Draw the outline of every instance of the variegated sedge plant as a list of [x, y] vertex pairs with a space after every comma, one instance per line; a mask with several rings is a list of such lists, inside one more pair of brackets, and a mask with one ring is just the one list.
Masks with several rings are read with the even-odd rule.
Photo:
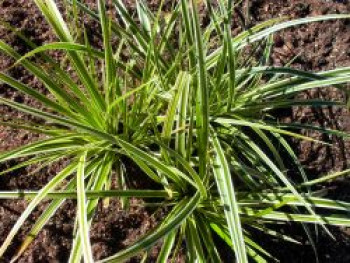
[[[345, 107], [345, 103], [339, 101], [305, 100], [295, 99], [295, 95], [306, 90], [334, 85], [342, 90], [342, 85], [350, 81], [350, 67], [315, 73], [301, 71], [286, 67], [267, 67], [272, 44], [272, 34], [283, 29], [307, 23], [338, 19], [349, 19], [350, 15], [331, 15], [294, 20], [276, 19], [264, 22], [234, 36], [231, 32], [234, 10], [238, 2], [220, 0], [214, 7], [209, 0], [202, 3], [210, 19], [208, 26], [202, 26], [198, 14], [198, 1], [174, 1], [170, 14], [162, 12], [163, 1], [155, 14], [143, 0], [136, 0], [136, 14], [130, 14], [121, 0], [112, 0], [118, 19], [107, 14], [104, 0], [97, 0], [98, 10], [92, 10], [77, 0], [66, 1], [76, 18], [81, 11], [100, 23], [102, 31], [103, 49], [94, 48], [85, 37], [82, 41], [72, 32], [60, 13], [54, 0], [34, 0], [60, 41], [37, 47], [23, 36], [18, 35], [34, 49], [23, 57], [0, 39], [0, 50], [39, 79], [49, 91], [49, 97], [11, 77], [5, 72], [0, 72], [0, 81], [39, 101], [45, 110], [35, 108], [0, 97], [0, 103], [47, 121], [43, 124], [24, 123], [18, 120], [2, 121], [1, 125], [6, 125], [43, 134], [42, 140], [0, 154], [0, 163], [26, 156], [26, 160], [7, 170], [1, 171], [1, 175], [34, 164], [45, 167], [64, 159], [70, 159], [69, 163], [39, 191], [0, 192], [0, 199], [28, 198], [30, 202], [0, 247], [0, 258], [4, 254], [22, 225], [35, 208], [45, 199], [51, 200], [47, 208], [36, 221], [14, 257], [13, 262], [19, 258], [66, 199], [77, 199], [76, 227], [69, 262], [94, 262], [89, 233], [99, 201], [118, 197], [126, 210], [129, 197], [156, 200], [160, 207], [165, 206], [171, 209], [161, 223], [129, 247], [99, 262], [123, 262], [140, 253], [147, 259], [149, 249], [158, 242], [163, 241], [157, 262], [174, 262], [185, 240], [187, 262], [223, 262], [213, 237], [221, 237], [234, 252], [236, 262], [248, 262], [248, 258], [257, 262], [278, 261], [254, 240], [254, 230], [287, 242], [299, 242], [292, 238], [269, 228], [267, 224], [301, 222], [312, 245], [313, 240], [309, 225], [316, 224], [329, 233], [327, 225], [350, 226], [349, 203], [323, 198], [313, 185], [348, 174], [348, 170], [328, 175], [315, 180], [309, 180], [286, 137], [308, 140], [316, 140], [296, 133], [298, 129], [310, 129], [348, 139], [348, 134], [309, 125], [280, 123], [270, 114], [272, 110], [296, 106], [322, 107], [326, 106]], [[132, 189], [128, 183], [128, 173], [123, 162], [126, 158], [131, 161], [164, 190]], [[62, 50], [66, 55], [65, 59], [74, 73], [68, 71], [45, 52], [51, 50]], [[281, 150], [294, 165], [301, 180], [293, 180], [285, 174], [288, 169]], [[254, 49], [263, 48], [259, 61], [255, 60]], [[110, 188], [113, 176], [117, 177], [118, 189]], [[30, 60], [35, 54], [42, 63]], [[247, 46], [251, 47], [252, 53], [243, 52]], [[128, 53], [121, 57], [121, 51]]]

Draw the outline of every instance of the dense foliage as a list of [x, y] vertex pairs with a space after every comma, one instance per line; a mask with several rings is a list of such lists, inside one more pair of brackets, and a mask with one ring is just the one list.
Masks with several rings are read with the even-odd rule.
[[[257, 262], [264, 262], [276, 260], [254, 240], [254, 232], [259, 231], [287, 242], [297, 241], [268, 227], [275, 223], [301, 222], [312, 245], [313, 239], [308, 224], [316, 224], [329, 233], [327, 225], [350, 226], [350, 219], [347, 214], [350, 204], [320, 197], [313, 185], [348, 174], [348, 170], [309, 181], [286, 137], [316, 141], [297, 132], [301, 129], [313, 129], [325, 133], [348, 138], [348, 134], [309, 125], [279, 123], [273, 114], [276, 110], [296, 106], [322, 107], [326, 106], [345, 107], [343, 101], [295, 100], [295, 95], [305, 90], [335, 85], [342, 90], [342, 84], [350, 82], [350, 67], [315, 73], [305, 72], [286, 67], [276, 68], [268, 66], [274, 32], [302, 24], [326, 20], [350, 18], [350, 15], [332, 15], [294, 20], [274, 19], [255, 26], [233, 36], [231, 31], [236, 4], [232, 1], [220, 0], [214, 5], [209, 1], [175, 1], [169, 13], [162, 12], [163, 1], [157, 12], [151, 12], [144, 0], [136, 0], [135, 14], [130, 14], [121, 0], [112, 0], [116, 16], [107, 13], [104, 0], [98, 0], [98, 10], [92, 10], [79, 1], [68, 1], [78, 24], [79, 13], [84, 13], [100, 23], [103, 48], [99, 49], [89, 42], [84, 29], [67, 25], [53, 0], [34, 0], [59, 39], [58, 42], [35, 48], [23, 57], [0, 39], [0, 51], [13, 58], [42, 82], [51, 95], [46, 96], [18, 81], [4, 72], [0, 72], [0, 81], [34, 98], [42, 104], [42, 110], [2, 98], [0, 103], [45, 120], [44, 124], [28, 124], [17, 121], [0, 123], [44, 134], [40, 141], [0, 154], [0, 163], [25, 156], [27, 160], [1, 173], [5, 174], [25, 166], [36, 164], [45, 167], [64, 159], [69, 159], [70, 163], [39, 191], [0, 192], [0, 198], [29, 198], [30, 202], [0, 248], [0, 258], [32, 211], [46, 198], [52, 201], [33, 226], [14, 259], [19, 257], [66, 199], [77, 199], [77, 224], [69, 262], [93, 262], [89, 233], [99, 201], [103, 201], [107, 206], [109, 198], [119, 198], [123, 208], [128, 209], [129, 198], [137, 197], [167, 208], [168, 214], [158, 226], [132, 245], [101, 262], [121, 262], [141, 253], [147, 258], [147, 251], [159, 241], [163, 241], [157, 262], [166, 262], [177, 257], [184, 240], [186, 245], [188, 262], [222, 262], [213, 236], [221, 237], [233, 250], [237, 262], [248, 262], [248, 257]], [[139, 167], [154, 183], [154, 189], [132, 189], [129, 183], [126, 160]], [[48, 55], [49, 50], [60, 50], [66, 53], [65, 62], [69, 69]], [[198, 4], [206, 6], [203, 12], [209, 19], [204, 27], [198, 11]], [[293, 181], [286, 173], [293, 166]], [[118, 185], [117, 190], [111, 187], [115, 177]], [[35, 62], [30, 58], [35, 55], [43, 63]], [[34, 44], [22, 36], [29, 45]]]

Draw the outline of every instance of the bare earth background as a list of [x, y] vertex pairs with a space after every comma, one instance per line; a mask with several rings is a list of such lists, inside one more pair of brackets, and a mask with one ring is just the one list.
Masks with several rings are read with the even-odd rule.
[[[311, 71], [329, 69], [339, 66], [350, 66], [350, 21], [333, 21], [313, 24], [287, 30], [275, 36], [275, 45], [270, 64], [283, 65], [298, 55], [292, 66], [298, 68]], [[141, 208], [134, 208], [128, 213], [121, 211], [117, 201], [113, 201], [108, 209], [100, 209], [92, 229], [91, 235], [95, 259], [103, 258], [114, 253], [128, 245], [155, 225], [157, 220], [152, 211]], [[36, 239], [19, 262], [66, 262], [69, 255], [75, 212], [75, 203], [69, 200], [58, 212]], [[255, 23], [279, 16], [288, 16], [295, 18], [333, 13], [350, 13], [350, 2], [346, 0], [252, 0], [251, 4], [251, 22]], [[307, 142], [295, 142], [299, 157], [311, 178], [350, 166], [350, 143], [334, 137], [327, 137], [314, 132], [312, 136], [322, 139], [333, 144], [330, 148]], [[0, 21], [5, 21], [17, 28], [38, 45], [54, 41], [55, 38], [32, 0], [0, 0]], [[350, 132], [350, 115], [346, 110], [330, 108], [320, 110], [296, 108], [292, 110], [278, 113], [284, 121], [293, 122], [311, 123]], [[320, 230], [317, 241], [317, 246], [321, 262], [350, 262], [350, 229], [332, 229], [336, 238], [334, 242]], [[38, 172], [34, 167], [23, 169], [13, 174], [0, 177], [0, 190], [29, 189], [40, 189], [60, 168], [63, 163]], [[269, 251], [283, 262], [314, 262], [313, 254], [306, 240], [302, 238], [302, 229], [289, 227], [283, 229], [302, 240], [306, 245], [290, 245], [259, 237]], [[0, 201], [0, 244], [26, 206], [26, 201]], [[0, 126], [0, 152], [37, 140], [39, 135]], [[342, 200], [350, 201], [350, 179], [341, 179], [325, 186], [330, 187], [329, 196]], [[9, 262], [33, 222], [46, 207], [44, 202], [30, 218], [1, 262]], [[0, 39], [15, 47], [17, 51], [24, 54], [30, 49], [14, 34], [0, 26]], [[0, 96], [34, 106], [41, 107], [36, 102], [4, 85], [0, 85]], [[343, 95], [333, 89], [329, 88], [321, 91], [313, 91], [300, 95], [305, 98], [319, 98], [344, 99]], [[20, 67], [9, 71], [12, 76], [44, 92], [44, 88]], [[40, 121], [0, 105], [0, 115], [10, 119], [19, 118], [31, 121]], [[0, 70], [6, 69], [13, 61], [0, 53]], [[93, 32], [96, 25], [88, 20], [84, 20], [85, 26]], [[233, 261], [230, 254], [222, 255], [229, 262]], [[11, 162], [0, 166], [0, 170], [15, 163]], [[156, 6], [157, 0], [148, 0], [151, 5]], [[87, 0], [86, 3], [93, 4], [95, 0]], [[57, 51], [54, 56], [61, 56]], [[136, 257], [133, 262], [139, 261]], [[132, 1], [126, 1], [131, 5]], [[180, 257], [179, 262], [183, 261]]]

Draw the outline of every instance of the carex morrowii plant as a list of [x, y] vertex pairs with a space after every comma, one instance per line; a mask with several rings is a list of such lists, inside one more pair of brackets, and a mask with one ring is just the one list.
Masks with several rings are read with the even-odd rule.
[[[310, 181], [286, 137], [316, 141], [297, 132], [301, 129], [311, 129], [328, 134], [348, 138], [348, 133], [298, 123], [288, 124], [279, 123], [273, 114], [276, 110], [296, 106], [323, 107], [327, 106], [346, 107], [346, 103], [339, 101], [309, 100], [295, 99], [297, 94], [306, 90], [334, 85], [340, 89], [350, 80], [350, 67], [314, 73], [301, 71], [287, 67], [271, 67], [267, 66], [275, 32], [290, 27], [312, 22], [335, 19], [349, 19], [350, 15], [331, 15], [292, 20], [280, 18], [267, 21], [234, 35], [231, 31], [238, 2], [219, 0], [214, 4], [210, 1], [179, 0], [171, 3], [170, 12], [163, 12], [163, 1], [157, 12], [150, 11], [145, 0], [135, 0], [135, 14], [131, 14], [121, 0], [111, 0], [115, 15], [106, 11], [105, 1], [97, 0], [97, 11], [76, 0], [66, 1], [67, 7], [72, 8], [77, 26], [79, 13], [97, 21], [101, 28], [102, 48], [97, 48], [89, 41], [84, 29], [67, 25], [53, 0], [34, 0], [60, 41], [38, 47], [21, 35], [22, 39], [33, 47], [33, 51], [22, 56], [0, 39], [0, 51], [16, 60], [14, 66], [21, 65], [43, 83], [50, 95], [44, 95], [13, 78], [5, 72], [0, 72], [0, 81], [35, 99], [42, 104], [42, 110], [2, 98], [0, 103], [45, 120], [43, 124], [30, 124], [14, 120], [1, 121], [1, 124], [29, 130], [43, 135], [39, 141], [0, 154], [0, 163], [26, 156], [26, 160], [7, 170], [1, 171], [1, 175], [25, 166], [36, 164], [43, 168], [66, 158], [71, 161], [39, 191], [0, 192], [0, 198], [27, 198], [30, 202], [0, 247], [0, 258], [4, 254], [22, 225], [39, 203], [46, 199], [51, 201], [35, 223], [12, 260], [17, 260], [66, 199], [77, 199], [76, 227], [69, 262], [94, 262], [89, 233], [99, 201], [118, 197], [126, 210], [129, 198], [138, 197], [168, 208], [166, 217], [154, 228], [129, 247], [100, 262], [122, 262], [141, 253], [146, 260], [150, 248], [161, 241], [161, 249], [157, 258], [157, 262], [173, 262], [178, 256], [185, 243], [187, 262], [222, 262], [215, 240], [219, 237], [232, 249], [236, 262], [248, 262], [248, 258], [257, 262], [279, 261], [255, 241], [254, 234], [258, 231], [287, 242], [299, 241], [268, 227], [272, 224], [301, 223], [313, 247], [313, 238], [308, 225], [316, 224], [329, 233], [327, 225], [349, 226], [350, 220], [348, 213], [350, 204], [321, 197], [314, 185], [345, 175], [350, 171], [343, 171]], [[124, 160], [131, 160], [160, 190], [131, 188]], [[64, 51], [64, 64], [53, 59], [47, 52], [54, 50]], [[202, 11], [209, 19], [204, 27], [197, 6], [204, 5]], [[288, 164], [293, 166], [293, 180], [287, 174]], [[110, 187], [115, 177], [118, 188]], [[31, 56], [36, 56], [41, 63], [32, 61]]]

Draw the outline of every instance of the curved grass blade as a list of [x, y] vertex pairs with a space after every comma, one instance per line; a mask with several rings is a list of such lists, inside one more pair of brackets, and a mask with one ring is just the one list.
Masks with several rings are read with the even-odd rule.
[[266, 124], [249, 121], [243, 120], [239, 120], [231, 118], [223, 118], [219, 117], [212, 120], [211, 121], [221, 124], [226, 125], [234, 125], [255, 128], [272, 132], [276, 133], [290, 136], [296, 138], [319, 143], [326, 144], [326, 143], [317, 140], [310, 137], [305, 136], [282, 129], [272, 126]]
[[[343, 215], [335, 215], [337, 214], [324, 216], [322, 215], [313, 215], [297, 214], [278, 212], [270, 212], [269, 214], [265, 214], [258, 217], [256, 218], [260, 218], [268, 220], [277, 221], [294, 222], [298, 222], [314, 224], [320, 224], [325, 223], [330, 225], [339, 226], [350, 226], [350, 219], [347, 217]], [[254, 217], [254, 215], [259, 211], [254, 211], [249, 209], [245, 209], [245, 210], [242, 214], [250, 217]]]
[[75, 119], [78, 118], [73, 113], [55, 102], [49, 99], [45, 96], [31, 88], [28, 87], [22, 83], [18, 81], [7, 75], [0, 72], [0, 82], [1, 82], [5, 83], [14, 88], [36, 99], [55, 111], [63, 113]]
[[230, 235], [235, 253], [236, 258], [237, 262], [248, 262], [243, 234], [239, 212], [239, 207], [236, 199], [236, 195], [231, 177], [231, 175], [225, 155], [222, 149], [219, 141], [216, 136], [217, 135], [212, 135], [213, 147], [216, 155], [213, 166], [214, 175], [219, 192], [221, 201], [224, 206], [224, 210]]
[[176, 235], [178, 231], [175, 230], [171, 232], [165, 237], [164, 242], [157, 258], [157, 263], [160, 263], [167, 262], [170, 255], [173, 247], [175, 243]]
[[0, 162], [4, 162], [13, 159], [38, 154], [43, 154], [52, 152], [56, 152], [62, 150], [68, 150], [74, 148], [76, 149], [83, 145], [79, 145], [79, 140], [80, 136], [74, 135], [62, 135], [57, 137], [39, 141], [31, 144], [22, 146], [14, 149], [10, 151], [4, 152], [0, 154]]
[[[74, 42], [73, 38], [57, 7], [56, 3], [52, 0], [34, 0], [38, 7], [54, 30], [57, 35], [61, 41], [66, 42]], [[105, 109], [105, 103], [94, 82], [88, 71], [86, 66], [84, 62], [79, 55], [79, 54], [73, 51], [69, 51], [69, 56], [75, 69], [77, 72], [80, 79], [84, 85], [87, 89], [91, 98], [92, 98], [93, 104], [97, 109], [101, 111]]]
[[[21, 63], [25, 68], [42, 81], [51, 92], [53, 94], [61, 101], [65, 102], [75, 110], [80, 113], [82, 107], [66, 92], [60, 87], [58, 83], [57, 83], [42, 69], [36, 66], [32, 63], [27, 60], [23, 60]], [[2, 41], [0, 39], [0, 48], [3, 52], [17, 60], [21, 58], [21, 55], [20, 55], [11, 47], [6, 44]]]
[[83, 252], [84, 258], [84, 262], [90, 263], [94, 262], [93, 259], [89, 233], [89, 227], [87, 217], [87, 207], [86, 202], [85, 185], [84, 180], [85, 182], [85, 174], [86, 152], [81, 157], [78, 164], [77, 169], [77, 204], [78, 224], [80, 232], [80, 238], [82, 241]]
[[201, 29], [198, 16], [197, 5], [193, 0], [191, 0], [193, 31], [195, 42], [195, 47], [197, 59], [197, 67], [198, 75], [197, 73], [196, 101], [196, 125], [199, 141], [199, 173], [202, 178], [206, 178], [207, 164], [207, 151], [208, 147], [209, 125], [209, 112], [208, 95], [209, 97], [207, 78], [205, 64], [205, 51], [202, 40]]
[[80, 129], [84, 131], [95, 135], [110, 142], [115, 143], [116, 141], [115, 137], [112, 135], [80, 123], [61, 117], [41, 111], [25, 105], [18, 103], [2, 98], [0, 98], [0, 102], [24, 112], [31, 114], [40, 118], [55, 122], [59, 124], [77, 129]]

